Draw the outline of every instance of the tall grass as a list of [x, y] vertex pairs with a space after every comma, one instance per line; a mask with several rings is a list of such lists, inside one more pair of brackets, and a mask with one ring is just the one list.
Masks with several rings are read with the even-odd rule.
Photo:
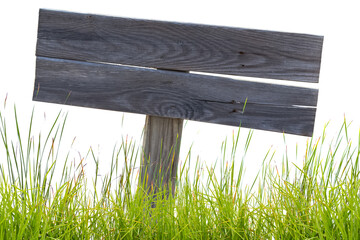
[[[285, 151], [281, 166], [274, 165], [274, 154], [269, 151], [251, 185], [243, 186], [245, 164], [251, 164], [245, 158], [251, 141], [252, 131], [246, 138], [243, 145], [239, 145], [240, 131], [229, 142], [225, 141], [222, 147], [223, 157], [214, 166], [208, 166], [197, 160], [195, 169], [187, 167], [192, 154], [187, 155], [184, 163], [179, 168], [175, 195], [168, 198], [157, 198], [156, 208], [150, 208], [153, 197], [149, 198], [141, 187], [137, 187], [139, 170], [136, 166], [139, 161], [140, 151], [134, 142], [124, 139], [120, 145], [114, 148], [110, 170], [106, 176], [98, 178], [101, 165], [91, 148], [86, 156], [96, 164], [94, 176], [89, 182], [85, 175], [84, 160], [80, 159], [75, 166], [60, 147], [67, 115], [59, 113], [45, 136], [33, 134], [32, 129], [34, 112], [31, 116], [25, 138], [21, 135], [20, 125], [15, 108], [14, 115], [15, 129], [7, 129], [7, 119], [0, 113], [0, 131], [2, 142], [0, 152], [0, 239], [360, 239], [360, 183], [359, 170], [360, 139], [355, 143], [348, 138], [348, 124], [344, 122], [338, 134], [330, 144], [325, 144], [325, 134], [317, 139], [308, 140], [302, 166], [295, 165]], [[243, 158], [237, 159], [235, 152], [243, 151]], [[10, 136], [16, 136], [13, 140]]]

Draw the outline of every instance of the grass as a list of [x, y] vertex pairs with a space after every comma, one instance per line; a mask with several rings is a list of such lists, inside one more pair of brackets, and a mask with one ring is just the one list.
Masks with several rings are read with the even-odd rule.
[[[31, 117], [26, 138], [22, 138], [20, 126], [15, 108], [13, 134], [8, 133], [6, 117], [0, 113], [0, 131], [2, 142], [0, 152], [0, 239], [360, 239], [360, 168], [359, 164], [360, 146], [360, 139], [354, 144], [348, 137], [348, 123], [344, 122], [338, 134], [330, 144], [325, 144], [325, 133], [317, 139], [309, 139], [302, 166], [294, 165], [285, 151], [281, 166], [274, 166], [274, 154], [269, 151], [252, 184], [243, 187], [245, 166], [245, 158], [252, 136], [250, 132], [243, 145], [239, 146], [239, 132], [234, 135], [231, 142], [224, 142], [222, 149], [224, 157], [213, 166], [207, 166], [197, 160], [195, 168], [186, 167], [191, 155], [187, 155], [185, 163], [179, 167], [176, 196], [163, 199], [159, 198], [155, 208], [150, 208], [152, 199], [147, 196], [141, 187], [137, 188], [138, 174], [139, 148], [131, 141], [124, 139], [120, 146], [114, 148], [110, 170], [106, 176], [98, 178], [101, 165], [91, 148], [86, 156], [96, 165], [94, 178], [90, 180], [85, 176], [84, 159], [80, 159], [75, 165], [60, 147], [67, 115], [59, 113], [45, 137], [40, 134], [36, 136], [32, 133], [33, 115]], [[234, 157], [238, 147], [242, 148], [244, 158]], [[65, 159], [58, 159], [63, 155]], [[60, 167], [57, 162], [63, 163]]]

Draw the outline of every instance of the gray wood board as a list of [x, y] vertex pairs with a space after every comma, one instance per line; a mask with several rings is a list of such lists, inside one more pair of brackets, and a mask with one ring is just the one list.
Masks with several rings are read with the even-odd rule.
[[[316, 110], [317, 90], [297, 87], [235, 80], [226, 78], [196, 74], [114, 65], [37, 57], [36, 76], [34, 91], [34, 100], [55, 103], [144, 114], [163, 117], [178, 118], [236, 126], [241, 125], [245, 127], [310, 136], [312, 133]], [[242, 112], [244, 103], [247, 98], [245, 112]]]
[[314, 35], [225, 27], [133, 19], [47, 10], [40, 9], [39, 20], [37, 51], [38, 56], [87, 61], [116, 63], [139, 66], [186, 71], [194, 71], [264, 78], [290, 80], [308, 82], [318, 82], [322, 49], [323, 37]]

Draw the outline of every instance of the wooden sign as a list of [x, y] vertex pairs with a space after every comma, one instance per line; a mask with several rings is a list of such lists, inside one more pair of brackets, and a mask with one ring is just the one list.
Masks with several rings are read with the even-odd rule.
[[[312, 35], [193, 24], [143, 20], [46, 10], [40, 10], [37, 46], [36, 75], [33, 99], [38, 101], [144, 114], [161, 120], [181, 119], [176, 127], [169, 123], [169, 129], [178, 129], [175, 134], [171, 134], [173, 140], [181, 137], [182, 119], [245, 127], [308, 136], [312, 135], [315, 119], [318, 90], [313, 88], [289, 86], [280, 81], [273, 84], [232, 79], [230, 75], [282, 80], [318, 83], [323, 37]], [[163, 136], [159, 136], [159, 140], [166, 141]], [[169, 132], [167, 128], [160, 131]], [[166, 155], [171, 156], [169, 149]], [[148, 127], [151, 121], [147, 119]]]

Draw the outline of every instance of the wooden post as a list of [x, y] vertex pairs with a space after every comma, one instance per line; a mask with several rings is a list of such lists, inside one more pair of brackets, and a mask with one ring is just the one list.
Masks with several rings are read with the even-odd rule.
[[140, 172], [140, 183], [147, 189], [148, 193], [152, 193], [156, 194], [160, 188], [166, 190], [166, 195], [168, 196], [170, 190], [165, 189], [171, 186], [171, 191], [174, 196], [175, 192], [175, 185], [178, 163], [183, 123], [183, 119], [149, 116], [147, 114], [145, 124], [143, 146], [143, 154]]

